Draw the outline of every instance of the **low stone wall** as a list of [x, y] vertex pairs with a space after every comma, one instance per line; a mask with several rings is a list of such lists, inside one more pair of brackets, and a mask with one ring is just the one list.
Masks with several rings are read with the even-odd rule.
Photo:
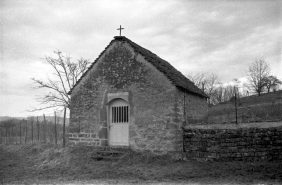
[[107, 140], [101, 139], [100, 139], [98, 135], [94, 133], [69, 133], [68, 136], [69, 144], [72, 145], [79, 145], [96, 146], [104, 146], [107, 145], [103, 142], [107, 142]]
[[282, 159], [282, 127], [262, 128], [249, 128], [227, 129], [206, 129], [184, 128], [183, 139], [184, 148], [187, 158], [191, 158], [204, 160], [225, 161], [245, 161], [268, 160], [273, 160]]

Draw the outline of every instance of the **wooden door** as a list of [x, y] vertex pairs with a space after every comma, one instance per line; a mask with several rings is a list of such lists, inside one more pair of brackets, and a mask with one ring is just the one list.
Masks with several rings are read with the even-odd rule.
[[110, 105], [109, 118], [109, 124], [110, 122], [109, 129], [109, 144], [113, 146], [128, 146], [129, 144], [129, 122], [130, 118], [129, 113], [129, 107], [128, 103], [125, 100], [119, 99], [113, 101]]

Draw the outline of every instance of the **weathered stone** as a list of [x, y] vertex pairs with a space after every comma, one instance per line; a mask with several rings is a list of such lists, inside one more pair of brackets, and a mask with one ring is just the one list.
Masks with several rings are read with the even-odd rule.
[[79, 138], [69, 138], [70, 141], [79, 141]]
[[[200, 130], [196, 129], [184, 129], [184, 133], [185, 141], [184, 145], [187, 155], [188, 156], [192, 156], [188, 153], [196, 152], [198, 156], [195, 157], [200, 158], [210, 158], [216, 154], [217, 158], [222, 161], [235, 160], [244, 161], [265, 160], [275, 160], [281, 158], [282, 150], [282, 145], [278, 143], [282, 143], [282, 139], [276, 136], [277, 131], [282, 130], [282, 128], [277, 127], [276, 129], [270, 128], [263, 128], [255, 129], [253, 128], [235, 129], [231, 131], [227, 130], [214, 129], [212, 133], [208, 128], [207, 130], [203, 129]], [[267, 133], [267, 136], [262, 137], [263, 133]], [[238, 138], [239, 133], [244, 133]], [[226, 132], [228, 134], [226, 138], [221, 138], [226, 136]]]
[[73, 127], [75, 126], [71, 127], [70, 126], [69, 131], [71, 133], [79, 133], [80, 129], [79, 127]]
[[108, 138], [107, 133], [107, 129], [108, 128], [104, 127], [100, 129], [102, 130], [99, 131], [99, 138], [102, 139], [107, 139]]
[[103, 140], [102, 138], [100, 141], [100, 144], [98, 145], [103, 146], [108, 146], [108, 140]]
[[79, 137], [87, 137], [87, 134], [85, 133], [81, 133], [80, 132]]

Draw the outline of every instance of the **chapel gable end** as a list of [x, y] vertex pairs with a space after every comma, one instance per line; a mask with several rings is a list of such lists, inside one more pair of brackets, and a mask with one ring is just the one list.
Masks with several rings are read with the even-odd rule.
[[97, 69], [94, 73], [93, 77], [103, 77], [106, 83], [116, 88], [116, 89], [120, 89], [130, 85], [133, 83], [139, 83], [146, 82], [145, 76], [147, 75], [148, 71], [145, 66], [145, 64], [141, 62], [136, 59], [136, 54], [132, 53], [128, 48], [119, 43], [117, 43], [111, 50], [107, 52], [100, 62], [97, 65]]

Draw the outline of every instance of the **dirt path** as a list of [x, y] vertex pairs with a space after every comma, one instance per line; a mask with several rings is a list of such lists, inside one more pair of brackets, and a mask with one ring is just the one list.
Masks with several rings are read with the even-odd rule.
[[86, 154], [90, 150], [83, 148], [56, 148], [52, 146], [31, 145], [25, 146], [14, 145], [6, 146], [1, 145], [0, 148], [0, 184], [90, 184], [282, 184], [282, 161], [266, 162], [212, 162], [188, 161], [176, 161], [170, 160], [166, 157], [159, 157], [143, 154], [132, 153], [126, 158], [120, 161], [97, 161], [89, 159]]

